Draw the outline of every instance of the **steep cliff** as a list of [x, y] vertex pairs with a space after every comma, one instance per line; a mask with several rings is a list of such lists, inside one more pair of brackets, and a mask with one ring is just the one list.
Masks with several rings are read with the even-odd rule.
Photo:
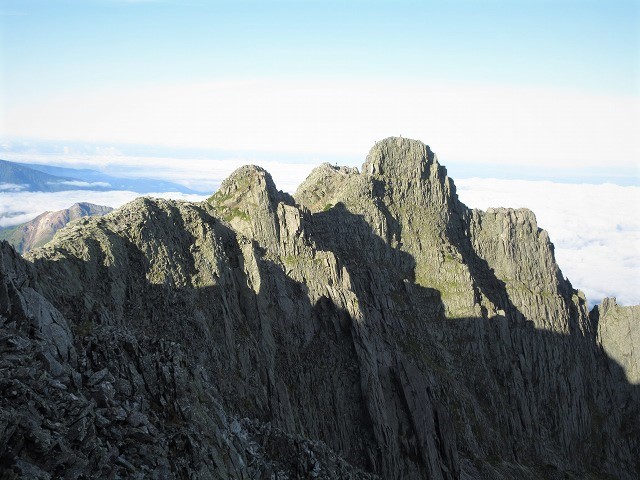
[[[324, 164], [314, 170], [293, 197], [278, 191], [267, 171], [249, 165], [234, 172], [208, 201], [199, 204], [149, 199], [137, 200], [102, 218], [85, 218], [60, 231], [52, 243], [29, 253], [25, 262], [3, 245], [1, 301], [4, 382], [0, 418], [0, 458], [7, 472], [40, 478], [89, 475], [165, 478], [476, 478], [636, 478], [640, 473], [640, 401], [638, 387], [624, 380], [622, 368], [606, 354], [599, 325], [587, 314], [585, 297], [560, 275], [549, 239], [529, 210], [472, 211], [458, 201], [454, 184], [429, 148], [418, 141], [390, 138], [375, 144], [360, 171]], [[55, 324], [55, 334], [41, 326]]]

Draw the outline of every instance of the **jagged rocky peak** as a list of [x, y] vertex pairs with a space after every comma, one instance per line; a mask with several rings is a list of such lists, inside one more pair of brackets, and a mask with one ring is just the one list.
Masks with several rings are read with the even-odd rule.
[[[427, 206], [433, 212], [438, 211], [437, 216], [444, 218], [448, 216], [450, 210], [458, 209], [458, 203], [454, 185], [447, 175], [446, 168], [439, 164], [436, 156], [427, 145], [420, 141], [398, 137], [391, 137], [375, 143], [367, 156], [359, 174], [357, 169], [345, 167], [335, 167], [325, 163], [314, 170], [298, 189], [295, 195], [297, 201], [314, 211], [325, 210], [338, 203], [344, 204], [352, 211], [368, 215], [378, 208], [373, 204], [384, 205], [393, 211], [393, 204], [398, 207], [394, 213], [400, 216], [414, 216], [413, 208], [422, 209]], [[376, 223], [374, 217], [368, 217], [371, 222]]]
[[452, 181], [448, 178], [446, 168], [439, 164], [436, 156], [429, 146], [418, 140], [409, 139], [400, 137], [390, 137], [376, 143], [370, 151], [362, 168], [363, 173], [394, 184], [400, 195], [406, 194], [409, 189], [416, 192], [425, 188], [440, 190], [450, 197], [456, 191]]
[[262, 168], [254, 165], [247, 165], [235, 170], [222, 184], [220, 188], [208, 201], [215, 211], [238, 232], [248, 237], [254, 237], [261, 245], [275, 247], [280, 242], [280, 223], [278, 217], [284, 215], [285, 205], [293, 208], [294, 202], [290, 195], [277, 189], [270, 174]]
[[332, 207], [335, 202], [331, 200], [340, 195], [340, 191], [354, 178], [359, 176], [358, 169], [353, 167], [339, 166], [335, 166], [325, 162], [314, 169], [300, 185], [297, 190], [294, 196], [296, 201], [310, 209], [313, 212], [326, 210]]
[[390, 137], [376, 143], [371, 149], [363, 166], [363, 173], [371, 175], [379, 175], [399, 178], [408, 174], [415, 173], [421, 175], [430, 164], [437, 162], [435, 154], [431, 150], [429, 146], [420, 141], [398, 137]]
[[237, 169], [223, 182], [218, 190], [210, 199], [211, 202], [222, 205], [232, 205], [241, 203], [247, 201], [257, 204], [266, 199], [272, 202], [280, 200], [281, 194], [277, 189], [270, 174], [264, 168], [254, 165], [246, 165]]
[[262, 168], [254, 165], [247, 165], [237, 169], [223, 182], [218, 190], [208, 201], [222, 216], [226, 221], [242, 230], [246, 229], [246, 224], [250, 223], [251, 213], [257, 210], [273, 210], [273, 204], [279, 200], [281, 195], [278, 191], [270, 174]]

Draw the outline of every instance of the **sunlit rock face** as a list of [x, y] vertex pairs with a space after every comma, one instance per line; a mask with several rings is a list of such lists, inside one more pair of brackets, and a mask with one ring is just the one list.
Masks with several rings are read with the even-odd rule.
[[597, 327], [598, 341], [610, 357], [623, 367], [627, 381], [636, 385], [640, 384], [640, 320], [640, 306], [622, 306], [618, 305], [615, 298], [605, 298], [599, 306], [594, 307], [590, 315]]
[[51, 243], [20, 258], [6, 243], [1, 248], [0, 316], [3, 378], [0, 382], [0, 463], [9, 476], [54, 477], [225, 478], [531, 478], [635, 478], [639, 475], [640, 403], [638, 387], [632, 381], [635, 350], [625, 344], [615, 351], [609, 347], [639, 320], [635, 309], [620, 323], [586, 312], [586, 300], [559, 272], [548, 235], [538, 228], [533, 212], [521, 209], [470, 210], [457, 199], [455, 185], [428, 146], [416, 140], [389, 138], [374, 145], [361, 170], [324, 164], [314, 170], [293, 197], [278, 191], [269, 174], [258, 166], [243, 167], [230, 176], [210, 199], [201, 204], [141, 198], [103, 217], [83, 219], [60, 231]]

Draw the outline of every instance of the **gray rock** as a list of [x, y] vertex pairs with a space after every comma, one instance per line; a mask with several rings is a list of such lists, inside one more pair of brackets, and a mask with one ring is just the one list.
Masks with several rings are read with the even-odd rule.
[[[20, 258], [7, 244], [0, 244], [0, 434], [0, 457], [5, 472], [19, 472], [25, 462], [37, 475], [127, 478], [468, 478], [638, 478], [640, 441], [638, 386], [632, 383], [636, 341], [626, 339], [635, 322], [607, 303], [589, 317], [586, 300], [562, 275], [553, 257], [553, 246], [529, 210], [495, 209], [474, 212], [458, 201], [453, 182], [428, 146], [414, 140], [389, 138], [374, 145], [361, 170], [320, 165], [292, 197], [277, 190], [269, 174], [259, 167], [243, 167], [230, 176], [208, 201], [197, 203], [141, 198], [100, 219], [86, 218], [59, 232], [51, 243]], [[33, 429], [20, 419], [33, 417]]]
[[598, 340], [609, 357], [615, 360], [624, 370], [627, 381], [634, 384], [640, 384], [640, 306], [625, 307], [618, 305], [615, 298], [605, 298], [600, 305], [594, 307], [591, 313], [592, 321], [596, 324]]

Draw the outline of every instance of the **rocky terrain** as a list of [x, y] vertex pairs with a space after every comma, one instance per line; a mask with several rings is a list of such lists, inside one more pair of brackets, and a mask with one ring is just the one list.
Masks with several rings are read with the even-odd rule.
[[46, 212], [38, 216], [34, 219], [30, 221], [11, 228], [4, 231], [0, 230], [0, 237], [6, 240], [20, 253], [25, 253], [34, 248], [42, 246], [51, 240], [54, 236], [56, 232], [72, 221], [83, 217], [104, 215], [114, 210], [109, 207], [83, 202], [73, 204], [69, 209], [51, 212]]
[[617, 305], [615, 298], [605, 298], [599, 306], [594, 307], [591, 313], [592, 320], [598, 327], [598, 341], [610, 357], [623, 367], [627, 381], [636, 385], [640, 384], [640, 306], [624, 307]]
[[640, 466], [640, 398], [637, 351], [638, 311], [608, 300], [589, 314], [585, 297], [563, 277], [555, 261], [552, 244], [530, 210], [470, 210], [458, 200], [454, 184], [429, 147], [415, 140], [391, 138], [376, 143], [360, 170], [323, 164], [314, 170], [293, 197], [277, 190], [268, 172], [249, 165], [234, 172], [210, 199], [200, 204], [141, 198], [103, 217], [81, 219], [59, 232], [52, 242], [21, 257], [6, 243], [0, 245], [0, 458], [3, 478], [298, 478], [561, 479], [639, 478]]

